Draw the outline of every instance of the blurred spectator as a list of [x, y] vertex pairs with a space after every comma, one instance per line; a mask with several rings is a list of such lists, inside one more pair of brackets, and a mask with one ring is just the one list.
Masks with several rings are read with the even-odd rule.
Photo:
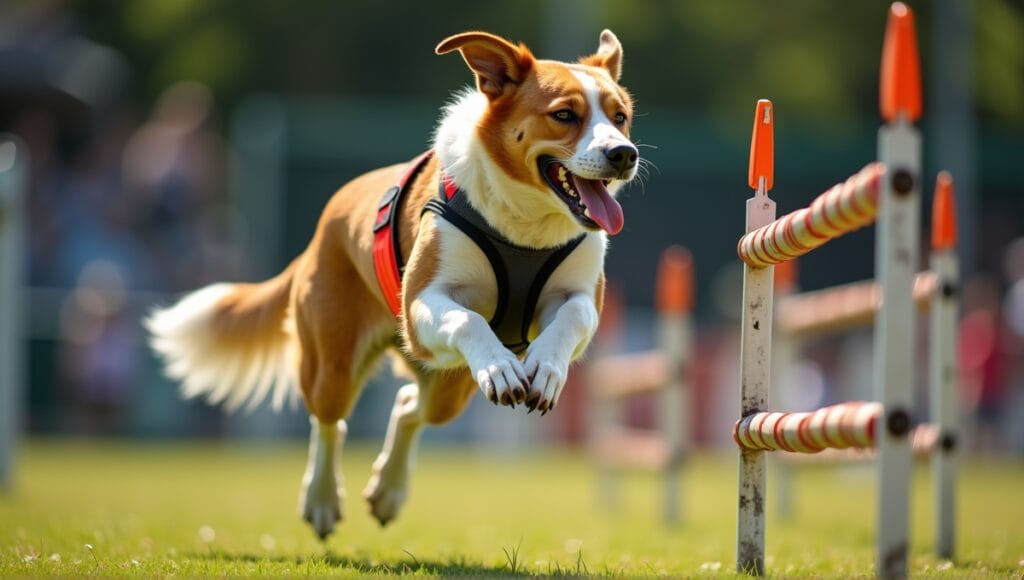
[[[92, 433], [117, 433], [126, 409], [137, 402], [134, 391], [146, 383], [145, 342], [137, 321], [154, 296], [141, 297], [136, 290], [183, 291], [219, 279], [237, 278], [239, 258], [229, 239], [235, 229], [226, 194], [226, 146], [212, 127], [215, 116], [212, 95], [205, 86], [190, 81], [173, 85], [156, 101], [151, 118], [139, 126], [129, 105], [129, 64], [119, 52], [80, 35], [78, 14], [57, 1], [35, 4], [0, 4], [0, 128], [19, 134], [29, 147], [31, 168], [26, 206], [30, 295], [33, 302], [29, 318], [36, 341], [32, 357], [56, 363], [33, 365], [31, 401], [34, 425]], [[199, 424], [209, 411], [200, 409]]]
[[988, 273], [978, 273], [968, 278], [964, 286], [963, 299], [963, 313], [958, 330], [958, 356], [961, 373], [964, 409], [968, 415], [972, 414], [975, 421], [975, 445], [979, 450], [987, 451], [999, 448], [1001, 425], [1007, 397], [1005, 378], [1005, 346], [1001, 328], [999, 287], [995, 278]]
[[150, 287], [154, 279], [154, 262], [140, 242], [138, 233], [124, 217], [119, 172], [119, 161], [127, 128], [111, 120], [109, 126], [75, 151], [63, 173], [51, 204], [51, 212], [47, 217], [58, 231], [59, 240], [53, 260], [52, 282], [59, 287], [74, 287], [85, 267], [96, 260], [107, 260], [116, 264], [126, 275], [125, 285], [131, 288]]
[[157, 101], [151, 118], [136, 131], [127, 142], [123, 157], [123, 180], [127, 210], [150, 251], [155, 262], [162, 265], [159, 288], [179, 291], [192, 289], [216, 279], [232, 279], [239, 271], [237, 255], [231, 251], [226, 234], [232, 228], [226, 204], [226, 148], [220, 136], [209, 128], [213, 113], [213, 100], [209, 90], [197, 82], [182, 82], [169, 87]]
[[1009, 445], [1019, 453], [1024, 453], [1024, 422], [1019, 419], [1024, 416], [1024, 238], [1018, 238], [1009, 245], [1005, 253], [1004, 273], [1009, 285], [1004, 301], [1003, 312], [1005, 326], [1008, 358], [1007, 373], [1007, 382], [1009, 390], [1008, 416], [1016, 419], [1008, 422], [1006, 436]]
[[71, 404], [75, 430], [92, 434], [117, 434], [123, 427], [121, 415], [130, 402], [133, 386], [138, 383], [143, 344], [137, 323], [126, 307], [125, 272], [111, 261], [97, 260], [84, 266], [74, 291], [68, 295], [61, 307], [60, 317], [61, 351], [59, 361], [61, 379], [67, 390], [66, 398]]

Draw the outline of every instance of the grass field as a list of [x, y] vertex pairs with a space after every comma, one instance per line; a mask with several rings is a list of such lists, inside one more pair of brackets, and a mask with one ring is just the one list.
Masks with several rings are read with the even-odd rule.
[[[348, 487], [347, 519], [325, 545], [320, 543], [296, 514], [296, 496], [306, 452], [300, 446], [243, 444], [143, 444], [37, 441], [20, 448], [17, 478], [12, 489], [0, 494], [0, 576], [39, 575], [323, 575], [362, 576], [373, 573], [432, 575], [729, 575], [734, 565], [735, 503], [735, 459], [728, 455], [696, 458], [687, 467], [682, 495], [687, 521], [677, 529], [665, 529], [656, 517], [662, 487], [652, 475], [631, 474], [622, 479], [622, 503], [616, 511], [600, 506], [592, 467], [580, 455], [550, 451], [539, 455], [487, 456], [474, 449], [425, 449], [421, 454], [409, 504], [399, 520], [382, 530], [367, 513], [360, 495], [373, 455], [371, 447], [349, 446], [343, 461]], [[867, 467], [802, 468], [797, 475], [796, 517], [787, 522], [769, 518], [766, 562], [772, 574], [823, 576], [871, 575], [873, 570], [873, 471]], [[1024, 566], [1024, 464], [976, 462], [965, 465], [958, 512], [960, 524], [955, 564], [931, 557], [931, 497], [927, 469], [920, 469], [914, 483], [912, 572], [917, 575], [1021, 577]]]

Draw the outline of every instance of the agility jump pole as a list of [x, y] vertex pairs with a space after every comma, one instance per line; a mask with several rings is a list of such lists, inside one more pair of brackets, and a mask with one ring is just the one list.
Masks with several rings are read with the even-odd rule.
[[740, 239], [737, 249], [740, 258], [749, 266], [760, 268], [791, 260], [803, 255], [833, 239], [875, 222], [877, 211], [879, 185], [884, 176], [885, 170], [879, 163], [872, 163], [843, 183], [835, 186], [815, 199], [808, 207], [800, 209], [746, 234]]
[[[955, 521], [954, 489], [955, 481], [954, 455], [958, 440], [958, 423], [956, 342], [958, 267], [955, 251], [956, 233], [952, 179], [947, 171], [937, 177], [932, 214], [931, 270], [915, 276], [914, 295], [918, 308], [930, 307], [929, 356], [930, 423], [917, 424], [909, 436], [914, 456], [933, 460], [935, 495], [935, 550], [938, 557], [949, 559], [953, 556]], [[788, 463], [800, 463], [817, 458], [830, 461], [858, 461], [874, 459], [874, 425], [881, 407], [876, 403], [846, 403], [813, 412], [827, 414], [828, 421], [807, 418], [813, 413], [760, 413], [736, 423], [733, 436], [739, 446], [754, 449], [793, 451], [798, 453], [783, 455], [787, 462], [778, 464], [775, 483], [778, 512], [785, 517], [790, 514], [791, 488]], [[877, 304], [877, 285], [862, 282], [796, 295], [786, 295], [795, 285], [795, 280], [781, 281], [781, 268], [796, 262], [783, 262], [776, 273], [776, 292], [782, 296], [776, 314], [779, 343], [773, 350], [774, 364], [783, 374], [794, 356], [796, 339], [812, 333], [839, 332], [872, 320]], [[844, 440], [843, 433], [851, 433], [852, 409], [858, 405], [871, 405], [871, 410], [857, 411], [859, 419], [872, 421], [857, 427], [870, 429], [867, 439]], [[830, 424], [838, 431], [828, 444], [829, 436], [813, 430]], [[796, 437], [818, 439], [818, 443], [784, 443]], [[786, 329], [782, 321], [788, 316], [796, 317]]]
[[[746, 235], [738, 242], [738, 253], [745, 264], [741, 349], [741, 422], [766, 410], [770, 372], [773, 265], [802, 255], [834, 238], [870, 223], [876, 218], [876, 278], [880, 280], [882, 306], [875, 320], [875, 390], [881, 406], [875, 421], [880, 425], [873, 435], [879, 462], [876, 529], [876, 574], [887, 579], [907, 576], [910, 465], [911, 393], [914, 382], [913, 354], [914, 336], [913, 284], [917, 252], [920, 161], [920, 136], [911, 123], [921, 115], [920, 78], [912, 11], [899, 1], [890, 7], [881, 68], [880, 106], [887, 124], [879, 132], [879, 165], [870, 165], [820, 197], [808, 207], [775, 221], [775, 204], [766, 196], [773, 180], [772, 105], [766, 100], [759, 101], [755, 115], [748, 182], [758, 192], [747, 203]], [[764, 573], [764, 448], [740, 447], [737, 553], [737, 570], [760, 575]], [[852, 422], [853, 427], [866, 428], [867, 423]]]
[[[933, 319], [929, 327], [931, 410], [931, 423], [917, 425], [911, 435], [911, 446], [916, 457], [937, 457], [951, 453], [956, 443], [956, 421], [958, 405], [955, 400], [957, 371], [955, 345], [951, 346], [956, 334], [956, 304], [957, 268], [950, 269], [943, 262], [948, 261], [955, 238], [955, 213], [952, 197], [952, 182], [948, 172], [939, 174], [932, 213], [933, 237], [931, 264], [938, 262], [942, 272], [930, 270], [918, 273], [914, 278], [913, 296], [918, 311], [930, 310], [933, 306], [946, 309], [939, 319]], [[773, 350], [775, 370], [774, 379], [777, 388], [792, 384], [794, 379], [786, 374], [792, 366], [801, 341], [817, 336], [840, 333], [871, 324], [880, 305], [878, 285], [872, 279], [794, 295], [796, 260], [781, 263], [779, 268], [785, 266], [792, 280], [780, 282], [781, 269], [776, 272], [776, 344]], [[785, 455], [787, 461], [776, 466], [776, 492], [777, 512], [785, 518], [791, 514], [791, 485], [787, 463], [804, 462], [799, 456]], [[821, 453], [812, 457], [829, 461], [848, 461], [874, 459], [874, 454], [870, 452]], [[952, 506], [935, 505], [937, 522], [952, 514]], [[953, 477], [935, 477], [936, 485], [950, 487]], [[936, 542], [936, 554], [948, 559], [950, 552]], [[948, 418], [945, 425], [940, 425], [943, 412]], [[939, 527], [953, 529], [951, 524]]]
[[[745, 261], [743, 281], [743, 305], [741, 319], [740, 370], [740, 416], [745, 417], [767, 410], [771, 371], [771, 352], [774, 266], [770, 262], [762, 266], [754, 266]], [[766, 465], [764, 451], [757, 449], [741, 449], [738, 470], [737, 571], [758, 575], [764, 575]], [[773, 185], [774, 159], [774, 110], [770, 101], [762, 99], [757, 104], [754, 117], [748, 183], [756, 192], [746, 203], [746, 231], [748, 236], [772, 223], [776, 216], [776, 203], [767, 196]]]
[[[819, 290], [779, 297], [776, 313], [776, 329], [780, 333], [797, 339], [815, 335], [838, 333], [854, 328], [866, 326], [873, 321], [881, 303], [879, 285], [872, 280], [841, 285]], [[914, 276], [913, 295], [915, 306], [919, 311], [929, 309], [936, 293], [938, 282], [936, 274], [931, 271], [923, 271]]]
[[[781, 400], [789, 400], [785, 397], [786, 389], [794, 384], [795, 378], [792, 374], [802, 343], [818, 337], [839, 334], [872, 324], [881, 302], [878, 284], [873, 280], [848, 283], [819, 290], [795, 293], [796, 281], [780, 283], [782, 269], [795, 271], [797, 260], [792, 260], [778, 264], [776, 273], [775, 340], [773, 347], [773, 397], [782, 393]], [[786, 455], [781, 462], [775, 462], [774, 496], [775, 510], [780, 517], [787, 518], [791, 516], [793, 502], [791, 464], [807, 461], [798, 456]], [[929, 309], [936, 293], [937, 279], [932, 271], [924, 271], [915, 275], [913, 293], [918, 312]], [[923, 427], [914, 431], [912, 437], [914, 453], [919, 456], [930, 453], [934, 436], [933, 429]], [[821, 461], [844, 461], [873, 459], [875, 454], [868, 452], [829, 452], [806, 458]]]
[[956, 451], [959, 435], [958, 381], [956, 329], [958, 315], [959, 265], [956, 250], [957, 239], [955, 209], [952, 178], [947, 171], [938, 175], [933, 203], [931, 268], [938, 280], [938, 290], [931, 309], [929, 351], [930, 379], [930, 416], [937, 429], [938, 444], [933, 457], [933, 477], [935, 488], [936, 537], [935, 542], [937, 555], [950, 560], [953, 556], [955, 543], [955, 507]]
[[[806, 454], [816, 454], [828, 450], [871, 450], [877, 445], [877, 427], [883, 415], [882, 404], [875, 402], [846, 402], [807, 412], [762, 412], [746, 417], [734, 424], [733, 437], [739, 447], [751, 450], [778, 451]], [[934, 426], [925, 424], [915, 429], [911, 441], [915, 452], [922, 455], [930, 454], [940, 444]], [[858, 455], [863, 458], [871, 455]]]
[[[956, 399], [957, 364], [956, 360], [957, 288], [960, 279], [954, 251], [956, 234], [952, 179], [946, 171], [937, 177], [932, 214], [931, 270], [918, 273], [914, 280], [913, 294], [917, 310], [931, 310], [929, 330], [929, 354], [930, 423], [917, 425], [910, 437], [914, 456], [934, 459], [936, 495], [935, 515], [937, 524], [936, 554], [944, 559], [952, 556], [953, 480], [952, 455], [957, 443], [958, 405]], [[800, 341], [813, 336], [839, 333], [871, 323], [880, 304], [878, 285], [873, 281], [864, 281], [798, 294], [790, 293], [796, 285], [795, 280], [783, 283], [777, 270], [776, 275], [776, 327], [778, 343], [773, 350], [776, 368], [776, 385], [792, 384], [792, 379], [784, 375], [791, 366]], [[791, 513], [788, 465], [777, 465], [776, 490], [777, 511], [784, 517]], [[875, 459], [872, 451], [822, 452], [812, 457], [832, 461]], [[786, 455], [787, 463], [802, 462], [799, 455]], [[782, 263], [779, 267], [795, 265], [796, 260]]]
[[875, 399], [882, 403], [885, 413], [877, 439], [878, 487], [876, 502], [876, 572], [879, 577], [902, 578], [908, 575], [909, 529], [909, 486], [912, 463], [912, 450], [908, 436], [912, 426], [913, 388], [915, 384], [915, 326], [912, 286], [919, 254], [921, 159], [921, 137], [913, 124], [921, 115], [920, 71], [913, 14], [905, 4], [896, 1], [890, 8], [884, 42], [880, 75], [880, 109], [886, 124], [880, 129], [878, 141], [879, 159], [892, 173], [882, 184], [880, 218], [876, 227], [876, 277], [880, 280], [882, 307], [875, 321]]
[[[602, 465], [603, 488], [606, 494], [614, 494], [613, 469], [629, 466], [657, 470], [663, 473], [664, 497], [662, 515], [665, 524], [676, 525], [682, 518], [680, 474], [692, 431], [689, 414], [692, 410], [692, 386], [689, 378], [694, 333], [691, 313], [694, 301], [693, 262], [689, 251], [679, 246], [672, 246], [665, 250], [659, 263], [656, 288], [657, 328], [657, 349], [646, 352], [601, 356], [587, 365], [587, 382], [596, 398], [599, 411], [595, 414], [597, 435], [592, 443], [595, 454]], [[654, 392], [659, 396], [656, 431], [616, 428], [618, 403], [627, 397]], [[613, 297], [605, 306], [616, 308]]]
[[24, 336], [22, 331], [23, 251], [24, 226], [22, 222], [24, 197], [28, 178], [28, 149], [21, 140], [11, 135], [0, 135], [0, 322], [0, 383], [0, 490], [12, 484], [14, 456], [19, 426], [20, 395], [22, 391], [23, 343]]

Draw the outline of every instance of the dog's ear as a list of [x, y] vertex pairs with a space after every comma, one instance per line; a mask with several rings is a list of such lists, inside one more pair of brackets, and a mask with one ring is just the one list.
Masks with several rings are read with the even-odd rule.
[[507, 87], [519, 84], [534, 65], [534, 56], [523, 44], [515, 45], [500, 37], [484, 32], [466, 32], [446, 38], [435, 49], [436, 54], [441, 55], [455, 50], [459, 50], [468, 66], [475, 74], [479, 90], [491, 99], [501, 96]]
[[620, 43], [616, 36], [609, 30], [605, 28], [600, 36], [600, 41], [598, 51], [594, 54], [580, 59], [580, 63], [586, 65], [602, 67], [607, 69], [612, 78], [617, 82], [620, 80], [622, 67], [622, 48]]

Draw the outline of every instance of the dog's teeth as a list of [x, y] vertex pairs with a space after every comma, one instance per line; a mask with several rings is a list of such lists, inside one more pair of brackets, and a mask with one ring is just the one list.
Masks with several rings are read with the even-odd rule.
[[574, 198], [578, 198], [578, 194], [576, 191], [568, 181], [563, 179], [561, 182], [562, 188], [569, 195]]
[[567, 171], [565, 167], [559, 167], [558, 172], [558, 173], [559, 178], [565, 181], [567, 173]]

